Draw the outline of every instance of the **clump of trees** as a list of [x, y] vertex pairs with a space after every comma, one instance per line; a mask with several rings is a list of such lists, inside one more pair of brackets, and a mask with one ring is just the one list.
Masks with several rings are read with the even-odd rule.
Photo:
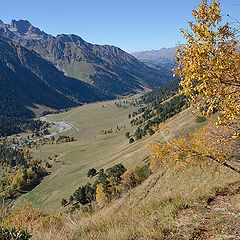
[[116, 107], [117, 106], [119, 108], [126, 109], [130, 106], [133, 105], [131, 106], [135, 106], [136, 105], [136, 101], [134, 100], [121, 100], [123, 101], [116, 102], [114, 103]]
[[118, 126], [114, 128], [104, 129], [101, 131], [102, 135], [111, 134], [112, 133], [116, 133], [122, 131], [127, 127], [125, 126]]
[[[132, 119], [130, 123], [133, 125], [137, 125], [138, 126], [134, 133], [131, 136], [135, 142], [136, 141], [141, 139], [145, 136], [148, 135], [152, 135], [156, 132], [155, 128], [156, 126], [177, 114], [184, 109], [188, 107], [188, 102], [186, 98], [182, 95], [179, 95], [174, 97], [167, 101], [163, 102], [162, 103], [162, 99], [165, 99], [165, 97], [160, 98], [162, 97], [156, 98], [159, 100], [153, 100], [155, 101], [151, 102], [152, 98], [152, 94], [148, 101], [145, 98], [145, 102], [148, 102], [148, 106], [142, 107], [136, 112], [137, 118]], [[171, 90], [169, 94], [170, 94], [174, 93]], [[156, 92], [153, 96], [157, 96]], [[131, 115], [135, 116], [135, 112]], [[167, 96], [165, 92], [164, 96]], [[131, 139], [131, 143], [133, 142]], [[162, 93], [161, 90], [160, 93]], [[138, 115], [141, 114], [140, 116]]]
[[2, 169], [3, 173], [0, 182], [1, 197], [12, 198], [15, 194], [31, 190], [33, 188], [40, 182], [43, 177], [47, 175], [47, 171], [43, 166], [41, 161], [32, 159], [28, 148], [21, 149], [13, 148], [3, 143], [0, 147], [0, 162]]
[[35, 120], [22, 118], [11, 117], [1, 116], [0, 114], [0, 136], [8, 136], [14, 134], [21, 133], [19, 132], [37, 131], [41, 131], [39, 130], [43, 127], [44, 123], [39, 120]]
[[94, 168], [92, 168], [88, 170], [87, 177], [91, 178], [95, 176], [96, 174], [97, 176], [97, 170]]
[[130, 137], [129, 140], [129, 142], [130, 144], [134, 142], [134, 138]]
[[79, 187], [68, 200], [64, 199], [61, 202], [62, 206], [66, 207], [66, 206], [70, 205], [70, 212], [80, 208], [80, 206], [85, 207], [85, 209], [92, 211], [99, 207], [103, 207], [108, 204], [111, 200], [115, 199], [120, 198], [123, 193], [134, 187], [138, 185], [148, 177], [151, 173], [147, 164], [142, 167], [136, 167], [132, 169], [127, 169], [121, 164], [117, 164], [112, 167], [105, 170], [101, 168], [96, 175], [96, 170], [90, 169], [89, 170], [87, 175], [93, 177], [92, 174], [94, 172], [96, 179], [93, 184], [89, 183], [85, 185]]
[[130, 132], [126, 132], [125, 135], [126, 138], [129, 139], [131, 135], [130, 136]]
[[142, 96], [141, 101], [142, 103], [147, 104], [152, 103], [158, 105], [158, 103], [164, 102], [165, 101], [171, 97], [173, 97], [180, 89], [179, 83], [179, 79], [175, 79], [164, 85], [160, 88], [156, 89], [155, 90], [145, 94]]
[[57, 144], [62, 143], [66, 143], [75, 141], [75, 138], [73, 137], [71, 137], [67, 135], [61, 135], [57, 138], [56, 142]]

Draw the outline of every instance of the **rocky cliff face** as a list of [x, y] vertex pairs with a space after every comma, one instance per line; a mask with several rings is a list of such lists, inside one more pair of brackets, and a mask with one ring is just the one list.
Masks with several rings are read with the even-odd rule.
[[153, 88], [158, 87], [171, 79], [171, 74], [166, 71], [160, 71], [147, 66], [136, 59], [136, 58], [117, 47], [108, 45], [99, 45], [88, 43], [78, 36], [73, 34], [68, 35], [64, 34], [53, 36], [44, 32], [33, 26], [30, 22], [23, 20], [13, 20], [10, 25], [0, 22], [0, 34], [17, 42], [28, 49], [35, 51], [47, 60], [51, 62], [59, 69], [63, 71], [67, 75], [89, 83], [102, 90], [105, 94], [118, 95], [122, 95], [139, 92], [146, 88]]

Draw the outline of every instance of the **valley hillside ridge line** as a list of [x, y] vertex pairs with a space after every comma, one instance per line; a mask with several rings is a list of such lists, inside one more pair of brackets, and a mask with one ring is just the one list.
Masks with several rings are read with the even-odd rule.
[[53, 63], [59, 70], [63, 71], [66, 75], [86, 82], [94, 86], [108, 95], [113, 96], [117, 96], [140, 92], [145, 89], [149, 89], [157, 87], [169, 81], [172, 77], [172, 72], [165, 69], [161, 71], [151, 68], [140, 62], [136, 58], [117, 47], [108, 45], [100, 45], [88, 43], [78, 36], [73, 34], [62, 34], [55, 36], [46, 33], [35, 27], [29, 22], [26, 20], [12, 20], [11, 24], [0, 23], [0, 35], [8, 38], [29, 49], [35, 51], [47, 60]]

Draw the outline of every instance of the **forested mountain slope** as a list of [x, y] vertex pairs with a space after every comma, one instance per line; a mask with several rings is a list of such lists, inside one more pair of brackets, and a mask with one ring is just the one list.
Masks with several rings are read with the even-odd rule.
[[[85, 83], [69, 77], [67, 77], [52, 64], [41, 57], [36, 52], [31, 51], [8, 39], [0, 37], [0, 95], [1, 99], [0, 106], [0, 116], [10, 117], [19, 118], [29, 118], [34, 116], [34, 113], [30, 109], [35, 109], [39, 105], [52, 109], [63, 109], [73, 107], [83, 103], [87, 103], [100, 100], [112, 98], [111, 96], [107, 96], [92, 86]], [[1, 128], [7, 127], [3, 124], [9, 121], [1, 121]]]
[[[31, 115], [25, 106], [34, 107], [34, 104], [44, 105], [45, 106], [56, 109], [60, 109], [75, 106], [79, 104], [103, 99], [107, 97], [98, 91], [91, 86], [87, 84], [65, 76], [49, 62], [43, 59], [36, 53], [28, 50], [20, 45], [0, 37], [0, 63], [1, 105], [1, 115], [12, 116], [31, 116]], [[17, 113], [21, 111], [23, 113]]]

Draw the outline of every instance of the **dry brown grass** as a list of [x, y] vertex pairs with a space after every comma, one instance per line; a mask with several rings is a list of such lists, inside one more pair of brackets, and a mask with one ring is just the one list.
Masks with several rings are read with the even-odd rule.
[[[50, 216], [30, 207], [19, 211], [12, 215], [11, 219], [6, 219], [5, 224], [27, 229], [33, 236], [33, 240], [88, 240], [92, 239], [97, 240], [125, 240], [194, 239], [205, 239], [203, 238], [197, 238], [201, 231], [203, 218], [202, 217], [203, 211], [193, 211], [194, 208], [201, 209], [208, 205], [209, 199], [214, 199], [219, 191], [230, 184], [239, 180], [239, 174], [230, 171], [222, 167], [218, 168], [219, 172], [215, 172], [216, 166], [212, 164], [202, 168], [196, 167], [190, 167], [177, 171], [170, 169], [161, 169], [155, 172], [145, 181], [139, 186], [129, 191], [121, 198], [112, 202], [107, 206], [99, 210], [92, 215], [80, 212], [77, 212], [73, 215], [66, 215]], [[48, 199], [41, 204], [46, 204], [46, 209], [50, 212], [54, 207], [59, 208], [56, 204], [56, 200], [60, 202], [62, 190], [70, 192], [63, 193], [67, 196], [73, 192], [72, 188], [79, 185], [79, 175], [73, 175], [75, 171], [87, 172], [90, 167], [94, 163], [94, 166], [106, 166], [115, 162], [129, 162], [129, 167], [133, 164], [140, 164], [147, 151], [144, 147], [151, 141], [158, 140], [162, 140], [163, 136], [155, 134], [155, 135], [131, 145], [119, 140], [121, 136], [114, 136], [110, 139], [99, 139], [101, 152], [96, 150], [96, 148], [90, 148], [89, 151], [81, 152], [81, 160], [85, 165], [84, 158], [84, 154], [86, 154], [86, 169], [79, 167], [79, 151], [68, 154], [68, 147], [72, 150], [73, 144], [79, 144], [77, 141], [68, 145], [63, 145], [63, 153], [71, 157], [71, 165], [61, 165], [62, 171], [58, 170], [48, 177], [34, 190], [38, 192], [35, 201], [39, 201], [39, 196]], [[168, 121], [169, 130], [168, 139], [190, 131], [199, 126], [194, 122], [195, 116], [189, 116], [189, 110], [185, 110], [177, 116]], [[229, 202], [239, 212], [240, 200], [238, 195], [234, 195]], [[99, 156], [95, 158], [94, 162], [89, 162], [89, 155], [92, 152]], [[219, 228], [223, 227], [225, 223], [213, 223]], [[213, 220], [215, 212], [211, 212], [210, 215]], [[191, 213], [194, 213], [194, 219], [191, 218]], [[73, 114], [76, 121], [78, 116]], [[185, 232], [181, 232], [181, 226]], [[52, 200], [51, 204], [47, 201]], [[75, 146], [79, 148], [80, 144]], [[69, 161], [63, 158], [66, 162]]]
[[[185, 229], [186, 233], [181, 233], [181, 227], [186, 219], [178, 217], [185, 211], [189, 211], [193, 208], [206, 205], [210, 199], [215, 198], [218, 192], [230, 183], [235, 182], [240, 179], [238, 175], [228, 170], [221, 168], [219, 172], [214, 171], [215, 167], [213, 166], [202, 169], [192, 167], [183, 171], [175, 172], [171, 170], [163, 171], [159, 171], [150, 176], [143, 184], [125, 194], [122, 198], [111, 203], [106, 207], [91, 215], [86, 214], [79, 212], [73, 215], [67, 215], [55, 217], [49, 216], [44, 214], [40, 214], [38, 210], [31, 210], [31, 208], [16, 213], [9, 221], [16, 226], [28, 229], [33, 235], [33, 239], [42, 240], [72, 239], [87, 240], [91, 239], [122, 240], [127, 240], [144, 239], [148, 240], [159, 239], [191, 239], [199, 231], [201, 224], [197, 220], [201, 221], [200, 215], [202, 212], [195, 212], [195, 222], [188, 220], [189, 228]], [[239, 207], [239, 196], [235, 195], [231, 200], [235, 209]]]
[[153, 175], [140, 186], [130, 192], [121, 199], [90, 217], [84, 218], [79, 221], [76, 231], [77, 239], [163, 239], [167, 239], [166, 235], [173, 230], [178, 223], [176, 218], [179, 211], [192, 206], [200, 204], [205, 204], [209, 198], [215, 195], [216, 191], [239, 179], [238, 175], [222, 169], [218, 173], [214, 173], [213, 169], [191, 169], [177, 173], [170, 170], [165, 173], [159, 172]]

